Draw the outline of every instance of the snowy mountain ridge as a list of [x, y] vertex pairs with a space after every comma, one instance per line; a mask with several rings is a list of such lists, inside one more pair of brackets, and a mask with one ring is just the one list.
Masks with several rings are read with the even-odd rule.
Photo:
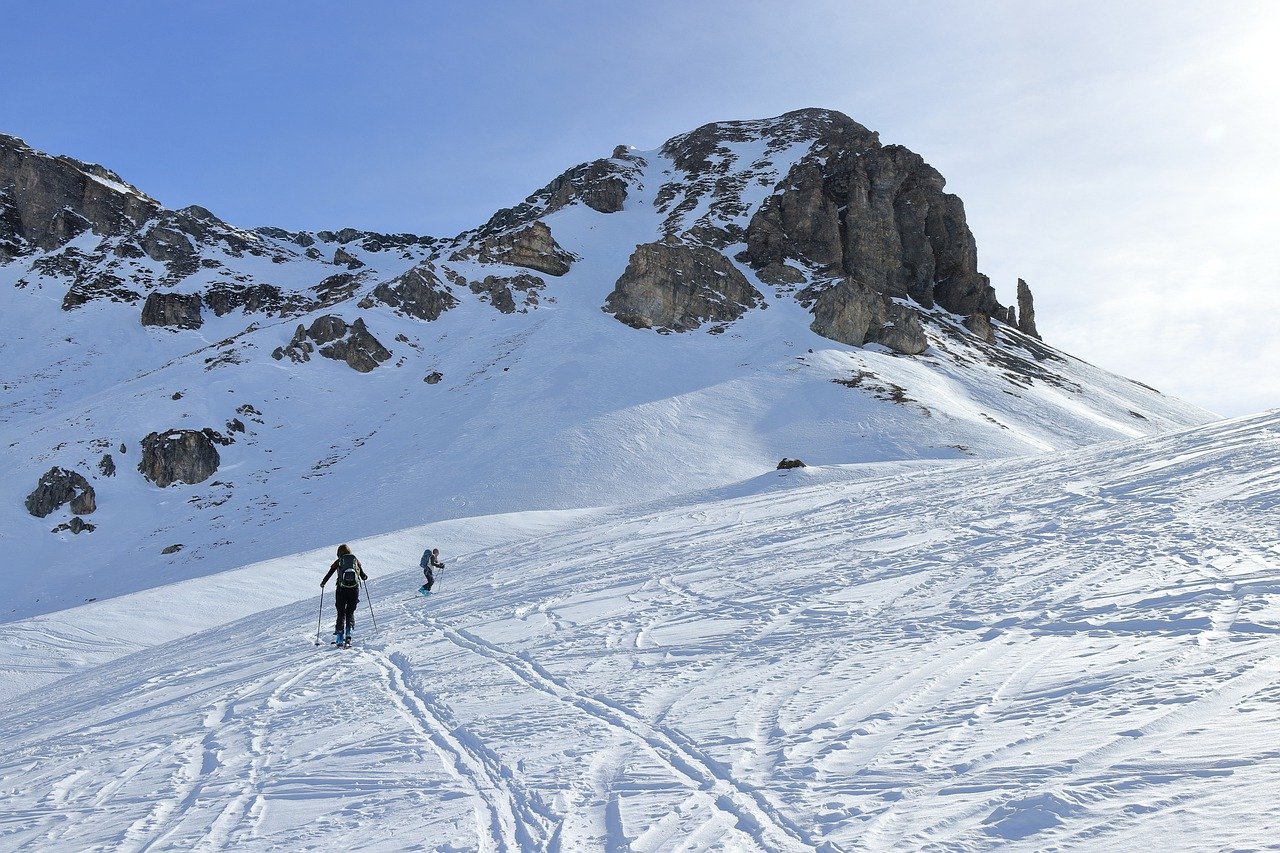
[[522, 204], [455, 238], [236, 228], [200, 208], [168, 211], [108, 169], [37, 153], [10, 137], [0, 139], [0, 331], [0, 442], [0, 543], [43, 568], [18, 579], [3, 617], [12, 620], [393, 530], [496, 513], [592, 508], [674, 496], [757, 477], [788, 456], [816, 465], [1023, 455], [1151, 434], [1211, 419], [1210, 414], [1081, 362], [1037, 339], [1029, 297], [1003, 307], [981, 273], [959, 200], [942, 192], [942, 177], [917, 156], [830, 110], [803, 110], [770, 120], [710, 124], [651, 151], [630, 150], [569, 170]]

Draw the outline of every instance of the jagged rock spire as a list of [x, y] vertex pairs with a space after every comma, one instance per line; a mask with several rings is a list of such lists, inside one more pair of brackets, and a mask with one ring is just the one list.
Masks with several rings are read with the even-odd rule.
[[1042, 338], [1036, 328], [1035, 315], [1032, 292], [1024, 280], [1018, 278], [1017, 287], [1018, 319], [1017, 328], [1024, 333], [1038, 339]]

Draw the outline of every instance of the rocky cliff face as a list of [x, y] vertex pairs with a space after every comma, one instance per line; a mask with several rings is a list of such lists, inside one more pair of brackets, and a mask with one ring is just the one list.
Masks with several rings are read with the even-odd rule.
[[959, 198], [944, 192], [945, 179], [918, 155], [898, 145], [882, 146], [876, 134], [837, 113], [809, 110], [779, 118], [803, 123], [818, 133], [809, 152], [800, 158], [752, 217], [747, 230], [745, 261], [758, 270], [772, 270], [791, 262], [820, 274], [841, 273], [887, 296], [909, 298], [927, 308], [936, 304], [957, 314], [993, 313], [999, 305], [987, 279], [976, 270], [976, 247]]
[[157, 202], [123, 181], [119, 176], [104, 167], [65, 157], [54, 157], [32, 149], [16, 137], [0, 134], [0, 222], [5, 230], [0, 245], [0, 262], [33, 250], [58, 248], [80, 234], [89, 231], [104, 236], [124, 234], [137, 228], [151, 218], [160, 207]]
[[603, 308], [625, 324], [635, 327], [679, 332], [697, 329], [705, 323], [727, 323], [737, 319], [764, 298], [722, 254], [707, 247], [684, 245], [672, 236], [662, 241], [637, 246], [630, 258], [626, 269], [607, 298]]

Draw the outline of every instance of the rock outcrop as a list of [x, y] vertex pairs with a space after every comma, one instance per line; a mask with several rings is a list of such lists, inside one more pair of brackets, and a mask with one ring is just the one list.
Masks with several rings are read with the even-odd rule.
[[909, 297], [926, 308], [937, 304], [957, 314], [992, 313], [998, 305], [988, 279], [976, 270], [976, 247], [959, 198], [944, 192], [945, 179], [918, 155], [899, 145], [881, 145], [878, 135], [837, 112], [804, 109], [772, 121], [785, 127], [788, 121], [817, 135], [810, 151], [796, 163], [751, 218], [747, 228], [745, 260], [758, 270], [774, 269], [792, 260], [820, 275], [848, 275], [889, 297]]
[[186, 294], [153, 292], [147, 295], [141, 314], [141, 323], [145, 326], [158, 326], [182, 329], [199, 329], [203, 323], [202, 309], [202, 300], [199, 294]]
[[567, 170], [515, 207], [498, 210], [482, 227], [459, 236], [459, 240], [475, 241], [516, 229], [579, 201], [600, 213], [614, 213], [623, 209], [632, 186], [637, 185], [646, 161], [621, 144], [615, 148], [611, 157], [579, 165]]
[[556, 243], [549, 226], [540, 221], [534, 221], [527, 226], [481, 239], [477, 243], [459, 250], [451, 256], [451, 260], [477, 259], [486, 263], [498, 263], [526, 268], [554, 276], [564, 275], [570, 270], [574, 257]]
[[808, 288], [797, 295], [804, 304], [809, 304], [815, 318], [810, 329], [824, 337], [853, 346], [862, 346], [867, 343], [878, 343], [900, 353], [912, 355], [923, 352], [928, 344], [917, 315], [913, 310], [890, 299], [858, 280], [846, 277], [833, 284]]
[[56, 533], [68, 531], [77, 536], [80, 532], [93, 532], [97, 527], [93, 524], [85, 521], [78, 516], [73, 516], [70, 521], [59, 525], [53, 528], [51, 532]]
[[520, 310], [525, 311], [539, 304], [538, 292], [545, 288], [545, 280], [529, 273], [523, 273], [513, 276], [487, 276], [480, 282], [469, 282], [469, 289], [488, 301], [502, 313], [511, 314], [517, 310], [516, 293], [521, 294]]
[[976, 336], [981, 339], [990, 343], [995, 343], [996, 339], [990, 319], [986, 314], [980, 312], [969, 316], [964, 321], [964, 326]]
[[360, 301], [360, 308], [370, 309], [376, 301], [389, 306], [398, 312], [420, 320], [433, 321], [458, 304], [458, 300], [441, 280], [434, 265], [429, 260], [416, 266], [399, 276], [376, 287], [371, 295]]
[[26, 250], [54, 250], [87, 230], [103, 236], [123, 234], [139, 227], [159, 209], [159, 204], [104, 167], [79, 161], [69, 157], [54, 157], [32, 149], [15, 137], [0, 134], [0, 191], [3, 195], [3, 226], [9, 237], [0, 248], [0, 261], [6, 261]]
[[312, 352], [317, 352], [324, 357], [345, 362], [353, 369], [361, 373], [367, 373], [392, 357], [392, 353], [384, 347], [368, 329], [362, 317], [349, 324], [336, 315], [326, 315], [316, 319], [309, 328], [299, 324], [289, 343], [273, 351], [272, 356], [277, 360], [287, 358], [296, 363], [308, 362]]
[[207, 428], [202, 430], [181, 429], [150, 433], [141, 440], [142, 456], [137, 469], [148, 480], [163, 489], [176, 482], [195, 484], [208, 480], [217, 470], [221, 461], [216, 445], [227, 445], [231, 441], [214, 430]]
[[631, 255], [626, 269], [607, 298], [602, 310], [614, 315], [619, 321], [636, 328], [681, 332], [696, 329], [705, 323], [729, 323], [763, 301], [763, 297], [731, 262], [720, 253], [708, 247], [684, 245], [672, 237], [659, 242], [638, 245]]
[[341, 247], [335, 250], [332, 263], [337, 266], [344, 266], [351, 270], [356, 270], [366, 266], [365, 263]]
[[223, 316], [235, 310], [268, 315], [286, 315], [304, 312], [313, 308], [311, 301], [297, 292], [286, 294], [277, 286], [265, 283], [255, 283], [251, 284], [220, 282], [210, 286], [203, 297], [204, 304], [217, 316]]
[[1023, 333], [1039, 339], [1041, 337], [1036, 328], [1035, 315], [1032, 292], [1024, 280], [1018, 278], [1017, 287], [1018, 319], [1017, 328]]
[[70, 504], [71, 511], [79, 516], [93, 513], [96, 509], [96, 495], [92, 486], [85, 477], [75, 471], [57, 467], [53, 467], [41, 477], [35, 490], [27, 496], [25, 503], [27, 511], [35, 517], [44, 518], [64, 505]]

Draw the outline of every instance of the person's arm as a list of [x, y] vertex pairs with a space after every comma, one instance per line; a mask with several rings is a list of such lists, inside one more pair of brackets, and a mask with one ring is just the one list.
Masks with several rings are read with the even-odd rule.
[[338, 567], [338, 562], [335, 560], [331, 565], [328, 571], [321, 582], [322, 589], [326, 585], [331, 576], [335, 573]]
[[433, 567], [438, 568], [443, 568], [444, 564], [433, 554], [431, 560]]
[[356, 566], [360, 576], [362, 580], [368, 581], [368, 576], [366, 575], [360, 562], [357, 557], [356, 562]]

